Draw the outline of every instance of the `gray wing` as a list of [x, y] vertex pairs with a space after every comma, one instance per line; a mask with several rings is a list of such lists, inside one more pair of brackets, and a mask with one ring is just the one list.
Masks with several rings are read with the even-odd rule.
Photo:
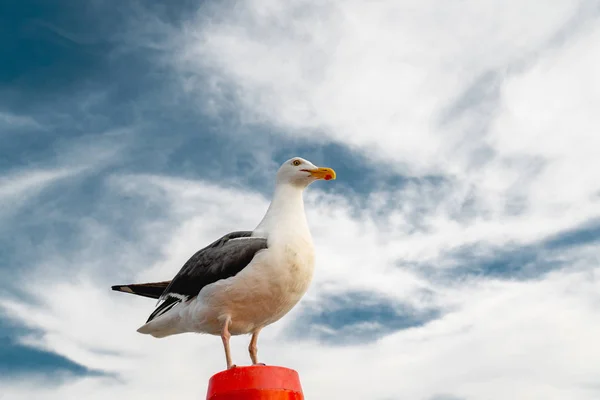
[[161, 315], [179, 303], [195, 297], [206, 286], [217, 281], [234, 276], [249, 264], [257, 252], [268, 247], [266, 238], [251, 237], [251, 230], [229, 233], [193, 255], [184, 265], [163, 292], [159, 300], [164, 300], [149, 317], [148, 322]]

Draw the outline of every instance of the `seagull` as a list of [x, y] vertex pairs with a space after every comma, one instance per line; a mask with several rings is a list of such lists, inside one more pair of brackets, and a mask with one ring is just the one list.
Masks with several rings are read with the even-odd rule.
[[195, 253], [183, 266], [171, 281], [112, 286], [112, 290], [158, 299], [159, 303], [147, 320], [136, 332], [159, 338], [189, 332], [203, 333], [220, 336], [224, 347], [227, 369], [233, 368], [229, 342], [232, 335], [252, 334], [248, 350], [253, 365], [259, 365], [257, 343], [259, 333], [265, 327], [279, 320], [297, 304], [306, 292], [312, 280], [315, 260], [314, 247], [304, 209], [303, 195], [304, 189], [317, 180], [332, 180], [337, 178], [334, 169], [319, 167], [301, 157], [294, 157], [281, 165], [276, 174], [276, 183], [273, 197], [265, 215], [253, 231], [236, 231], [227, 234]]

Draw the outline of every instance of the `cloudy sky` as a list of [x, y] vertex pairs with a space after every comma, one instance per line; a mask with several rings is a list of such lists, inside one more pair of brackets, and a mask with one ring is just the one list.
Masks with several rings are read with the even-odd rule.
[[[338, 181], [314, 183], [304, 197], [317, 252], [316, 274], [310, 290], [296, 309], [263, 332], [258, 348], [263, 362], [297, 369], [308, 399], [411, 400], [599, 399], [600, 395], [600, 176], [600, 6], [597, 0], [551, 0], [434, 2], [429, 0], [147, 1], [23, 1], [0, 5], [0, 384], [1, 400], [126, 399], [203, 398], [209, 377], [225, 367], [220, 338], [190, 334], [158, 339], [136, 333], [156, 302], [110, 291], [111, 284], [170, 279], [193, 252], [228, 231], [254, 228], [268, 206], [277, 165], [295, 155], [337, 170]], [[248, 364], [247, 336], [232, 339], [234, 363]]]

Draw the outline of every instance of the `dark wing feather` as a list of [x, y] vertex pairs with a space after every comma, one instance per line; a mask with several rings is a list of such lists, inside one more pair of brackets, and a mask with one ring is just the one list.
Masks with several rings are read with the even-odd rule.
[[161, 282], [157, 282], [137, 284], [117, 285], [111, 286], [112, 290], [128, 293], [150, 298], [157, 299], [159, 298], [170, 283], [170, 281], [165, 281]]
[[156, 317], [163, 314], [182, 301], [182, 300], [176, 297], [167, 297], [164, 302], [161, 303], [152, 313], [149, 317], [146, 323], [151, 321], [152, 320]]
[[217, 281], [234, 276], [249, 264], [257, 252], [268, 247], [266, 238], [251, 237], [252, 231], [241, 231], [228, 234], [195, 253], [184, 265], [166, 288], [160, 297], [164, 302], [158, 306], [150, 316], [147, 322], [166, 312], [178, 303], [195, 297], [206, 286]]

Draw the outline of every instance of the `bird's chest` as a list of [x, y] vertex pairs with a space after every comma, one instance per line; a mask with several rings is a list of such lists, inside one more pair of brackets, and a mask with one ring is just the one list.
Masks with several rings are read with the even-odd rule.
[[297, 246], [287, 244], [280, 246], [270, 246], [268, 250], [257, 255], [251, 266], [245, 269], [232, 280], [227, 290], [223, 291], [228, 296], [223, 296], [219, 293], [216, 297], [221, 296], [220, 300], [211, 299], [212, 302], [217, 302], [223, 306], [218, 314], [229, 314], [233, 320], [230, 331], [234, 334], [250, 332], [256, 328], [265, 326], [278, 320], [293, 308], [300, 300], [308, 288], [312, 279], [314, 267], [314, 254], [311, 245]]
[[271, 287], [269, 292], [285, 292], [287, 296], [302, 295], [307, 290], [313, 275], [314, 269], [314, 252], [311, 242], [297, 244], [287, 244], [275, 247], [268, 258], [264, 262], [263, 267], [270, 278], [269, 280]]

